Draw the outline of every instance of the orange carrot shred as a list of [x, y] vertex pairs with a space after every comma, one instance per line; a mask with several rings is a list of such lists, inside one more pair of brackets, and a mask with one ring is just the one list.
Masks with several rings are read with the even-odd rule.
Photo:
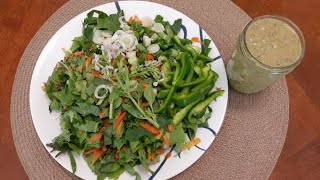
[[128, 21], [130, 25], [133, 21], [133, 17], [131, 16]]
[[151, 133], [155, 135], [157, 135], [161, 132], [153, 126], [147, 123], [140, 122], [140, 126], [145, 129]]
[[143, 86], [143, 90], [145, 90], [149, 85], [150, 84], [144, 83]]
[[202, 141], [198, 138], [196, 138], [188, 142], [183, 145], [182, 150], [186, 150], [189, 149], [194, 146], [200, 143]]
[[85, 62], [85, 67], [87, 70], [92, 60], [92, 57], [91, 56], [87, 57], [87, 58]]
[[151, 54], [147, 54], [144, 59], [147, 61], [154, 60], [154, 56]]
[[103, 76], [101, 73], [96, 71], [97, 70], [92, 70], [92, 75], [97, 78], [102, 78]]
[[99, 148], [95, 148], [91, 149], [83, 153], [84, 157], [85, 156], [89, 154], [94, 152], [95, 151], [99, 150]]
[[83, 130], [79, 130], [79, 134], [82, 134], [84, 131]]
[[65, 111], [69, 109], [69, 107], [67, 106], [63, 106], [63, 110]]
[[100, 140], [100, 139], [102, 136], [102, 134], [98, 133], [96, 134], [95, 134], [90, 138], [86, 141], [89, 143], [93, 143], [92, 142]]
[[103, 154], [105, 153], [103, 151], [99, 149], [100, 150], [94, 151], [94, 152], [92, 156], [92, 163], [91, 161], [92, 165], [99, 159], [99, 157]]
[[164, 135], [163, 138], [166, 145], [169, 146], [171, 145], [171, 143], [167, 135]]
[[160, 133], [158, 135], [157, 134], [155, 138], [158, 139], [160, 139], [162, 137], [163, 131], [164, 130], [160, 130]]
[[159, 150], [159, 154], [162, 155], [164, 152], [165, 150], [162, 146]]
[[156, 154], [155, 153], [151, 153], [149, 157], [148, 156], [148, 160], [152, 161], [156, 158]]
[[107, 151], [107, 147], [105, 146], [103, 146], [102, 149], [103, 152], [106, 152]]
[[114, 157], [117, 161], [119, 158], [119, 153], [117, 153], [119, 152], [115, 153]]
[[126, 145], [123, 145], [121, 149], [126, 152], [127, 152], [128, 148]]
[[168, 126], [167, 124], [168, 131], [171, 133], [173, 130], [173, 126], [174, 125], [170, 124]]
[[197, 43], [201, 42], [199, 41], [201, 40], [197, 37], [192, 37], [191, 41]]
[[116, 133], [116, 137], [120, 137], [118, 136], [120, 135], [123, 123], [124, 118], [125, 120], [126, 112], [122, 113], [121, 111], [118, 111], [115, 123]]
[[165, 155], [165, 159], [169, 159], [171, 157], [171, 153], [169, 152]]

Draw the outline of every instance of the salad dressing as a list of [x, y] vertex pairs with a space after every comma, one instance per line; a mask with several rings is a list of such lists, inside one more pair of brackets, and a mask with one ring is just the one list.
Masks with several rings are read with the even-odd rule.
[[276, 16], [264, 16], [255, 19], [248, 24], [240, 35], [238, 41], [238, 43], [230, 61], [227, 63], [227, 71], [229, 83], [236, 91], [249, 94], [263, 90], [281, 77], [291, 72], [300, 62], [303, 56], [305, 46], [303, 37], [299, 29], [290, 21], [284, 18]]
[[298, 34], [287, 24], [277, 19], [271, 18], [267, 18], [259, 20], [253, 23], [249, 26], [245, 35], [245, 42], [249, 51], [253, 57], [262, 63], [272, 67], [283, 67], [288, 66], [292, 64], [297, 61], [299, 56], [301, 52], [301, 43]]

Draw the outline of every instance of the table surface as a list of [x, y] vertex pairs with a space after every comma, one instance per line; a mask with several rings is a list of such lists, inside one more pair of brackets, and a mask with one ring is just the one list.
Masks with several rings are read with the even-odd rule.
[[[268, 14], [274, 14], [288, 17], [300, 27], [304, 34], [307, 45], [306, 55], [301, 65], [287, 77], [290, 100], [290, 115], [289, 126], [286, 141], [279, 159], [270, 179], [320, 179], [320, 85], [319, 80], [313, 77], [319, 77], [320, 67], [319, 59], [320, 55], [320, 15], [319, 11], [320, 5], [320, 0], [308, 0], [308, 2], [299, 0], [232, 0], [252, 17]], [[3, 57], [0, 61], [0, 148], [0, 174], [3, 179], [28, 179], [17, 156], [11, 133], [10, 120], [10, 103], [11, 91], [17, 66], [24, 50], [33, 36], [48, 18], [60, 7], [68, 0], [0, 0], [0, 53]]]

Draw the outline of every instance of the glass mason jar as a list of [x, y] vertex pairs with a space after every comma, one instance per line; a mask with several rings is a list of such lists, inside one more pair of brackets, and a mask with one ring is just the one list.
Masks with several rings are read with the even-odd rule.
[[[270, 85], [281, 77], [291, 72], [301, 61], [303, 57], [305, 49], [305, 42], [302, 34], [298, 27], [289, 20], [285, 18], [277, 16], [268, 16], [257, 17], [247, 24], [241, 34], [239, 35], [237, 43], [231, 59], [227, 65], [227, 72], [230, 86], [237, 91], [240, 92], [249, 94], [261, 91]], [[247, 45], [246, 39], [246, 35], [249, 27], [254, 23], [261, 20], [268, 18], [274, 19], [282, 21], [289, 26], [297, 35], [300, 41], [301, 45], [300, 51], [298, 56], [293, 59], [289, 60], [293, 63], [283, 66], [273, 66], [269, 64], [263, 62], [253, 55]], [[272, 59], [276, 58], [276, 54], [268, 54]], [[259, 33], [256, 35], [259, 36]]]

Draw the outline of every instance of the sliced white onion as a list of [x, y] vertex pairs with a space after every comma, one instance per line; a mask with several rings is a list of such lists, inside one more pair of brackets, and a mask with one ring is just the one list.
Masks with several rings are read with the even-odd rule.
[[149, 53], [153, 54], [159, 51], [160, 50], [160, 46], [157, 44], [151, 44], [151, 45], [147, 47], [147, 49]]
[[131, 52], [127, 52], [126, 55], [128, 58], [136, 58], [136, 51], [129, 51]]
[[128, 51], [131, 51], [135, 49], [137, 44], [138, 44], [138, 41], [134, 35], [135, 42], [134, 40], [134, 44], [130, 49], [129, 47]]
[[122, 42], [126, 45], [127, 49], [131, 48], [134, 44], [134, 39], [133, 35], [130, 35], [129, 34], [122, 36], [120, 39], [121, 43]]
[[157, 63], [159, 61], [153, 60], [149, 61], [145, 61], [145, 66], [149, 66]]
[[157, 87], [159, 83], [157, 82], [153, 82], [153, 86]]
[[[109, 86], [102, 84], [98, 86], [95, 90], [94, 94], [97, 99], [102, 99], [106, 97], [108, 93], [108, 88], [107, 87]], [[106, 93], [101, 96], [100, 97], [99, 92], [101, 89], [105, 89]]]
[[92, 41], [96, 44], [102, 44], [102, 43], [104, 39], [102, 35], [102, 31], [100, 30], [96, 30], [95, 32], [94, 30], [93, 37]]
[[112, 36], [112, 31], [106, 30], [104, 31], [102, 31], [102, 36], [106, 38], [111, 38]]
[[145, 27], [151, 27], [155, 22], [154, 21], [151, 17], [145, 16], [147, 17], [143, 17], [141, 20], [142, 22], [142, 26]]
[[147, 37], [149, 36], [144, 35], [143, 38], [143, 43], [145, 47], [149, 47], [147, 46], [151, 45], [151, 38]]
[[155, 23], [152, 28], [152, 30], [159, 33], [164, 31], [165, 30], [164, 26], [160, 23]]

